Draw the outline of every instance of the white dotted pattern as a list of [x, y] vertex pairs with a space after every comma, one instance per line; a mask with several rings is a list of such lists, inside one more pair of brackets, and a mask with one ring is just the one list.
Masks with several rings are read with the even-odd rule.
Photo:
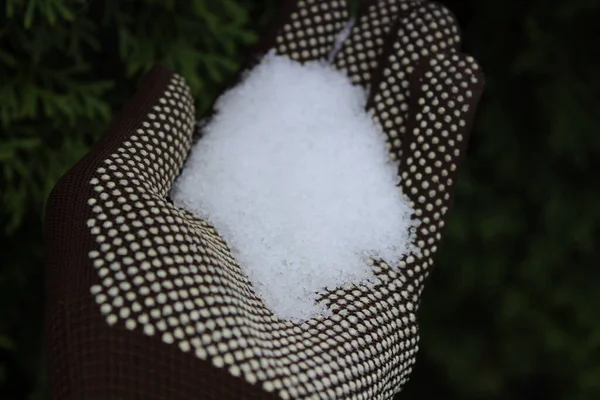
[[412, 4], [408, 1], [398, 0], [382, 0], [371, 2], [365, 12], [353, 28], [349, 37], [344, 43], [340, 51], [336, 56], [334, 64], [338, 69], [347, 73], [353, 83], [365, 86], [370, 85], [373, 73], [376, 69], [385, 41], [396, 18], [400, 12], [406, 12]]
[[404, 278], [384, 264], [373, 266], [380, 278], [374, 289], [358, 287], [330, 291], [326, 299], [335, 315], [327, 319], [320, 317], [299, 325], [277, 319], [255, 295], [250, 283], [231, 255], [224, 242], [208, 224], [167, 202], [166, 194], [189, 150], [194, 120], [191, 100], [180, 79], [175, 77], [169, 88], [135, 134], [104, 162], [90, 182], [95, 194], [88, 202], [94, 216], [86, 222], [97, 243], [89, 255], [101, 281], [90, 290], [109, 325], [119, 324], [147, 335], [160, 337], [162, 341], [201, 359], [210, 359], [215, 368], [226, 368], [234, 376], [241, 376], [251, 383], [260, 384], [267, 391], [277, 391], [282, 398], [306, 398], [324, 393], [333, 398], [375, 399], [390, 397], [406, 379], [411, 369], [417, 347], [417, 330], [414, 312], [415, 293], [411, 286], [405, 287]]
[[411, 105], [411, 114], [409, 124], [410, 133], [406, 145], [407, 153], [402, 160], [401, 171], [403, 192], [409, 194], [417, 217], [422, 223], [416, 231], [416, 240], [421, 252], [417, 257], [420, 261], [412, 264], [404, 270], [408, 277], [416, 279], [416, 284], [422, 291], [422, 285], [428, 273], [441, 238], [441, 232], [444, 227], [459, 164], [465, 148], [467, 139], [465, 135], [468, 130], [467, 123], [472, 120], [476, 101], [475, 97], [482, 91], [483, 77], [479, 67], [473, 58], [464, 54], [450, 53], [442, 53], [427, 59], [421, 76], [411, 82], [411, 90], [415, 93]]
[[377, 103], [371, 111], [375, 122], [381, 126], [388, 135], [387, 143], [392, 159], [396, 160], [400, 159], [402, 138], [405, 134], [409, 108], [409, 78], [422, 58], [432, 56], [441, 52], [454, 52], [460, 47], [460, 36], [457, 22], [449, 10], [435, 3], [413, 4], [411, 11], [402, 18], [398, 26], [397, 38], [394, 42], [380, 81], [374, 93], [373, 103]]
[[[176, 76], [137, 130], [117, 151], [106, 159], [90, 182], [94, 195], [87, 201], [94, 215], [86, 222], [97, 244], [88, 254], [101, 282], [90, 289], [107, 323], [155, 337], [192, 357], [210, 361], [213, 365], [283, 398], [321, 398], [386, 399], [399, 391], [411, 372], [418, 347], [416, 313], [423, 273], [431, 263], [449, 198], [449, 193], [469, 110], [465, 108], [471, 96], [477, 67], [471, 57], [438, 55], [432, 58], [428, 68], [421, 78], [414, 125], [403, 171], [403, 189], [414, 205], [423, 224], [417, 233], [419, 250], [401, 263], [403, 275], [380, 261], [372, 263], [377, 279], [375, 284], [330, 289], [320, 295], [333, 312], [333, 316], [312, 319], [300, 325], [277, 319], [256, 296], [250, 283], [222, 240], [211, 226], [170, 203], [166, 196], [190, 149], [194, 124], [193, 101], [182, 79]], [[380, 113], [379, 118], [389, 135], [389, 128], [385, 123], [390, 117]], [[387, 95], [377, 100], [393, 108]]]
[[320, 0], [300, 0], [290, 15], [289, 21], [285, 23], [276, 37], [275, 49], [278, 54], [287, 56], [296, 61], [303, 62], [320, 59], [325, 59], [331, 50], [337, 36], [349, 19], [347, 1], [343, 0], [324, 1]]

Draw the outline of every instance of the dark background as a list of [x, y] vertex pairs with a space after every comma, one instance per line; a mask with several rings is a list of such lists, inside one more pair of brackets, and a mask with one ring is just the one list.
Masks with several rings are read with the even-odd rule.
[[[416, 369], [401, 399], [449, 399], [573, 400], [600, 399], [600, 269], [597, 251], [600, 245], [600, 1], [594, 0], [443, 1], [457, 15], [464, 32], [464, 50], [477, 58], [486, 73], [487, 85], [477, 118], [445, 242], [434, 276], [426, 289], [420, 317], [422, 338]], [[272, 19], [279, 2], [275, 0], [103, 0], [0, 0], [0, 399], [47, 399], [47, 384], [41, 339], [43, 330], [43, 244], [41, 232], [45, 199], [57, 179], [74, 164], [102, 134], [114, 114], [132, 94], [142, 75], [158, 61], [184, 75], [193, 88], [201, 115], [234, 73], [261, 29]]]

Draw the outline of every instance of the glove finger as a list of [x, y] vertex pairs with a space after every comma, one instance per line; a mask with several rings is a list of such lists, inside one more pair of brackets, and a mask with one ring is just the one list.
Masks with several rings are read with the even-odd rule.
[[448, 9], [436, 3], [421, 3], [402, 16], [395, 27], [395, 36], [390, 39], [384, 52], [387, 58], [378, 72], [378, 76], [373, 77], [373, 89], [366, 108], [371, 112], [373, 119], [382, 129], [386, 134], [391, 158], [395, 160], [401, 158], [403, 137], [406, 133], [409, 109], [409, 103], [411, 96], [409, 85], [410, 77], [420, 59], [437, 53], [441, 51], [454, 52], [460, 48], [460, 33], [456, 19]]
[[406, 274], [421, 291], [424, 280], [428, 275], [442, 238], [441, 232], [445, 225], [455, 188], [458, 171], [465, 153], [477, 105], [484, 88], [484, 76], [476, 61], [470, 56], [459, 53], [442, 53], [422, 59], [411, 77], [409, 87], [411, 94], [404, 150], [400, 159], [401, 187], [404, 194], [408, 197], [415, 212], [415, 216], [421, 223], [416, 231], [416, 245], [419, 250], [414, 257], [409, 257], [404, 268]]
[[352, 28], [347, 39], [342, 44], [333, 61], [337, 69], [345, 71], [354, 84], [359, 84], [365, 87], [371, 84], [371, 79], [380, 62], [384, 46], [393, 27], [399, 18], [407, 13], [423, 1], [421, 0], [372, 0], [365, 3], [358, 21]]

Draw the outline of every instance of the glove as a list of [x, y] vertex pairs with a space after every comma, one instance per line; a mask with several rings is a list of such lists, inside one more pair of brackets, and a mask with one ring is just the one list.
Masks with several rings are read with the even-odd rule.
[[398, 162], [402, 188], [421, 223], [414, 233], [416, 248], [395, 269], [378, 259], [371, 262], [377, 278], [374, 285], [323, 290], [317, 301], [325, 301], [333, 316], [313, 318], [301, 324], [279, 320], [267, 309], [214, 227], [172, 204], [168, 194], [192, 146], [195, 127], [194, 102], [182, 77], [160, 66], [149, 73], [134, 96], [93, 149], [57, 183], [48, 201], [45, 226], [47, 311], [46, 336], [53, 399], [337, 399], [386, 399], [398, 392], [409, 377], [418, 348], [417, 312], [420, 296], [438, 250], [477, 103], [483, 89], [483, 75], [473, 58], [459, 53], [460, 39], [455, 18], [442, 6], [417, 0], [383, 0], [367, 2], [344, 43], [335, 40], [348, 21], [346, 1], [286, 0], [275, 25], [258, 46], [255, 61], [269, 49], [301, 62], [329, 58], [338, 69], [346, 72], [353, 82], [369, 89], [368, 112], [386, 135], [391, 157]]

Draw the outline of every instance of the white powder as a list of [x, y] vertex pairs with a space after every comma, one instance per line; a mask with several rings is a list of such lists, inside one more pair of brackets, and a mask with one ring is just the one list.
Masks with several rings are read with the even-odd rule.
[[341, 49], [344, 43], [350, 35], [352, 29], [356, 21], [352, 18], [346, 24], [335, 39], [333, 47], [328, 56], [328, 63], [333, 63], [335, 57]]
[[322, 313], [329, 315], [324, 305], [316, 304], [316, 292], [350, 283], [365, 283], [375, 278], [367, 262], [368, 257], [382, 258], [394, 267], [410, 248], [411, 209], [403, 199], [398, 186], [397, 167], [389, 158], [384, 136], [364, 110], [366, 99], [364, 90], [351, 84], [347, 77], [327, 64], [315, 62], [302, 65], [286, 58], [270, 54], [236, 87], [223, 95], [216, 104], [216, 115], [204, 128], [204, 136], [194, 147], [183, 172], [176, 182], [172, 194], [175, 204], [191, 211], [212, 224], [227, 242], [240, 265], [247, 274], [258, 294], [279, 318], [301, 322]]

